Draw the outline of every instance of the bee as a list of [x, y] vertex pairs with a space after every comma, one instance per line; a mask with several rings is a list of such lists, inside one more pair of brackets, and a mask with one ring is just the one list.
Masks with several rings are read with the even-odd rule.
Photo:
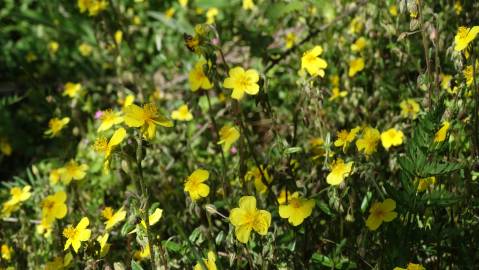
[[184, 33], [184, 38], [185, 46], [192, 52], [196, 52], [198, 46], [200, 42], [199, 43], [199, 38], [196, 36], [194, 37], [188, 34]]

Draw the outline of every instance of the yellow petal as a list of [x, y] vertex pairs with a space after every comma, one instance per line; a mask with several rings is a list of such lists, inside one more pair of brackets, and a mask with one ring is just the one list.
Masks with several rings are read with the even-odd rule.
[[110, 147], [115, 146], [119, 144], [123, 141], [126, 136], [126, 130], [123, 128], [119, 128], [121, 129], [116, 130], [108, 143], [109, 148]]
[[383, 207], [384, 211], [389, 211], [387, 212], [394, 210], [396, 207], [396, 202], [393, 200], [389, 198], [385, 200], [384, 201], [382, 204], [382, 209]]
[[209, 172], [206, 170], [200, 169], [196, 169], [190, 176], [190, 178], [194, 179], [199, 182], [203, 182], [209, 178]]
[[251, 196], [244, 196], [240, 198], [239, 203], [239, 207], [247, 211], [255, 211], [256, 209], [256, 201], [255, 197]]
[[366, 222], [366, 226], [371, 230], [373, 231], [377, 229], [381, 225], [382, 221], [382, 220], [377, 218], [372, 215], [370, 215], [367, 220]]
[[80, 230], [78, 235], [78, 239], [81, 241], [85, 241], [89, 240], [91, 235], [91, 231], [88, 229], [83, 229], [85, 230]]
[[268, 231], [268, 229], [271, 223], [271, 215], [268, 211], [264, 210], [259, 210], [259, 212], [253, 227], [256, 232], [261, 235], [266, 235]]
[[87, 217], [83, 217], [80, 221], [76, 227], [76, 229], [81, 230], [81, 229], [85, 229], [89, 224], [89, 219]]
[[242, 243], [247, 243], [249, 239], [250, 234], [252, 229], [250, 226], [242, 225], [244, 226], [239, 226], [235, 228], [235, 234], [239, 242], [240, 241]]
[[144, 116], [143, 118], [144, 113], [142, 108], [134, 104], [131, 104], [123, 109], [124, 113], [124, 118], [125, 124], [129, 126], [130, 127], [141, 127], [145, 122]]
[[246, 211], [240, 208], [235, 208], [231, 210], [229, 217], [230, 222], [235, 226], [240, 226], [247, 222], [245, 217]]
[[198, 187], [198, 191], [197, 189], [198, 194], [202, 197], [207, 197], [209, 193], [210, 189], [208, 185], [204, 184], [200, 184]]
[[395, 219], [397, 216], [398, 215], [397, 212], [388, 212], [384, 217], [384, 221], [389, 222]]
[[151, 226], [155, 224], [159, 221], [162, 216], [162, 214], [163, 210], [159, 208], [156, 208], [154, 212], [154, 213], [149, 216], [149, 225]]

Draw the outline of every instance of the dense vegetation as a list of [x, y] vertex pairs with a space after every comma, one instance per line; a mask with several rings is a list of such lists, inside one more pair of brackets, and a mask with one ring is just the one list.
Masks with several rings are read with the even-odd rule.
[[73, 1], [3, 0], [0, 4], [0, 269], [409, 269], [476, 269], [479, 262], [479, 90], [478, 86], [479, 26], [479, 2], [464, 0], [435, 1], [431, 0], [368, 1], [336, 0], [181, 0], [177, 1], [127, 0], [79, 0]]

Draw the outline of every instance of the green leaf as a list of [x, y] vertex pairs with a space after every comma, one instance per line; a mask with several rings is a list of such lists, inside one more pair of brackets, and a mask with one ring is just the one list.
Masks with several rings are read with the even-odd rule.
[[302, 148], [300, 147], [290, 147], [292, 148], [288, 148], [284, 151], [286, 155], [287, 154], [293, 154], [291, 153], [301, 152], [302, 150]]
[[136, 261], [132, 260], [131, 263], [131, 269], [134, 270], [143, 270], [142, 266], [138, 263]]
[[333, 216], [334, 215], [327, 204], [325, 202], [321, 201], [318, 204], [318, 206], [322, 212], [323, 211], [326, 214], [330, 216]]
[[175, 252], [179, 252], [181, 250], [182, 246], [179, 244], [175, 242], [171, 241], [167, 240], [169, 241], [162, 241], [162, 243], [166, 248], [169, 251]]
[[332, 259], [324, 255], [318, 253], [314, 253], [312, 256], [312, 261], [315, 263], [319, 263], [324, 266], [329, 267], [333, 267], [334, 265], [334, 263]]

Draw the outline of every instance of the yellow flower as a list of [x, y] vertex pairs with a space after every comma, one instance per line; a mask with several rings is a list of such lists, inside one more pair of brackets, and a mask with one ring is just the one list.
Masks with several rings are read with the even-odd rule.
[[135, 100], [135, 96], [133, 95], [127, 95], [125, 98], [121, 97], [118, 98], [118, 101], [117, 101], [120, 106], [121, 104], [123, 108], [124, 108], [132, 104], [133, 104], [134, 100]]
[[411, 99], [405, 99], [407, 100], [403, 100], [400, 104], [401, 112], [401, 116], [405, 118], [409, 118], [416, 119], [418, 114], [420, 110], [420, 106], [415, 100]]
[[290, 199], [292, 195], [292, 193], [288, 191], [284, 188], [280, 191], [280, 193], [277, 199], [278, 203], [281, 205], [286, 203], [286, 201]]
[[313, 47], [313, 49], [306, 51], [303, 55], [301, 59], [301, 68], [303, 71], [305, 68], [307, 72], [312, 76], [317, 76], [324, 77], [325, 73], [324, 69], [327, 67], [327, 62], [323, 59], [318, 56], [322, 54], [323, 50], [321, 46], [317, 45], [318, 46]]
[[0, 152], [7, 156], [10, 156], [12, 152], [12, 147], [10, 143], [7, 138], [1, 137], [0, 138]]
[[3, 203], [2, 212], [2, 216], [8, 217], [21, 206], [22, 203], [27, 200], [31, 197], [31, 186], [27, 185], [22, 188], [18, 187], [14, 187], [10, 189], [10, 195], [11, 195], [9, 200]]
[[2, 259], [7, 260], [5, 261], [10, 261], [12, 256], [13, 250], [13, 249], [6, 244], [2, 244], [0, 251], [1, 251], [1, 255]]
[[255, 231], [261, 235], [266, 235], [269, 227], [271, 223], [271, 215], [268, 211], [264, 210], [258, 210], [256, 207], [256, 201], [255, 197], [251, 196], [242, 196], [239, 201], [239, 208], [235, 208], [231, 210], [229, 217], [230, 221], [235, 228], [235, 234], [237, 239], [242, 243], [247, 243], [250, 237], [251, 230]]
[[63, 128], [70, 122], [70, 118], [69, 117], [65, 117], [61, 119], [57, 118], [54, 118], [50, 119], [49, 124], [48, 122], [49, 129], [44, 132], [46, 133], [43, 133], [51, 138], [58, 136]]
[[468, 47], [469, 43], [473, 41], [476, 37], [479, 32], [479, 26], [474, 26], [470, 28], [464, 26], [460, 26], [462, 27], [459, 27], [456, 35], [455, 36], [455, 45], [454, 50], [457, 51], [461, 51]]
[[336, 99], [347, 96], [348, 92], [346, 91], [340, 91], [338, 87], [334, 87], [332, 90], [331, 97], [330, 95], [329, 101], [334, 101]]
[[293, 226], [297, 226], [303, 223], [304, 219], [310, 216], [315, 205], [315, 199], [309, 199], [300, 198], [298, 192], [294, 192], [288, 199], [287, 204], [279, 205], [279, 214], [281, 218], [287, 218], [289, 223], [293, 225]]
[[392, 211], [396, 208], [396, 202], [393, 200], [388, 198], [382, 202], [377, 202], [373, 204], [369, 210], [370, 215], [366, 221], [366, 225], [369, 229], [373, 231], [379, 228], [382, 222], [389, 222], [393, 220], [397, 217], [397, 212]]
[[252, 10], [255, 6], [254, 2], [252, 1], [254, 0], [243, 0], [242, 3], [242, 8], [245, 10]]
[[234, 127], [229, 125], [225, 125], [219, 130], [220, 139], [217, 144], [222, 144], [223, 146], [223, 151], [228, 152], [232, 144], [236, 142], [239, 139], [240, 135], [239, 131]]
[[91, 16], [95, 16], [99, 14], [102, 11], [106, 9], [108, 5], [108, 1], [106, 0], [78, 0], [78, 7], [81, 13], [88, 11], [90, 17]]
[[189, 110], [187, 105], [182, 105], [176, 110], [174, 110], [171, 114], [171, 118], [175, 120], [184, 121], [189, 121], [193, 119], [193, 116]]
[[448, 130], [450, 126], [450, 124], [448, 121], [444, 121], [442, 124], [442, 127], [435, 133], [434, 142], [442, 142], [445, 140]]
[[174, 15], [176, 11], [175, 8], [171, 7], [172, 8], [168, 8], [165, 12], [165, 14], [164, 12], [166, 18], [169, 19], [171, 19]]
[[371, 127], [365, 127], [363, 131], [362, 137], [356, 141], [356, 144], [358, 151], [363, 151], [366, 156], [368, 156], [376, 152], [377, 146], [379, 142], [380, 138], [380, 134], [379, 130], [376, 129]]
[[78, 48], [80, 52], [81, 55], [87, 57], [91, 54], [93, 49], [90, 45], [86, 43], [82, 43]]
[[213, 7], [214, 8], [209, 8], [206, 13], [206, 17], [207, 19], [206, 23], [208, 24], [212, 24], [215, 23], [215, 17], [219, 14], [219, 10], [218, 9]]
[[260, 165], [261, 170], [257, 167], [256, 166], [248, 171], [245, 176], [245, 179], [248, 181], [254, 179], [254, 184], [257, 191], [257, 192], [262, 193], [267, 192], [268, 188], [263, 182], [261, 171], [262, 171], [266, 179], [267, 180], [265, 180], [268, 184], [272, 182], [272, 178], [268, 174], [267, 170], [264, 169], [263, 165]]
[[348, 76], [351, 77], [355, 76], [357, 73], [363, 70], [365, 66], [364, 60], [362, 57], [351, 60], [349, 63], [349, 69]]
[[187, 7], [188, 3], [188, 0], [178, 0], [178, 1], [182, 7]]
[[332, 162], [333, 163], [329, 166], [331, 167], [331, 171], [328, 175], [326, 180], [328, 184], [333, 185], [337, 185], [341, 184], [344, 180], [344, 179], [350, 175], [352, 168], [353, 162], [344, 163], [343, 159], [339, 158]]
[[[466, 80], [466, 84], [467, 86], [471, 86], [473, 82], [474, 79], [473, 74], [473, 66], [471, 65], [467, 65], [465, 69], [463, 70], [463, 74]], [[478, 66], [476, 62], [476, 67]]]
[[346, 151], [347, 148], [350, 143], [355, 139], [357, 134], [360, 130], [360, 127], [355, 127], [349, 132], [346, 130], [341, 130], [337, 135], [337, 139], [334, 143], [334, 145], [338, 147], [342, 146], [343, 148], [343, 152]]
[[296, 44], [297, 38], [296, 34], [293, 32], [288, 32], [284, 37], [285, 45], [287, 49], [289, 49], [293, 47]]
[[188, 192], [192, 200], [195, 201], [198, 199], [202, 197], [207, 197], [209, 193], [210, 189], [209, 186], [204, 183], [209, 177], [209, 172], [206, 170], [201, 169], [197, 169], [186, 179], [184, 187], [184, 191]]
[[114, 112], [110, 109], [106, 109], [108, 110], [103, 111], [101, 116], [100, 117], [101, 124], [100, 125], [97, 131], [100, 132], [105, 131], [109, 129], [114, 125], [122, 123], [124, 119], [123, 118], [119, 112]]
[[106, 219], [105, 224], [106, 225], [105, 229], [108, 230], [112, 229], [113, 227], [122, 221], [126, 218], [126, 212], [122, 206], [117, 212], [113, 213], [113, 209], [110, 207], [105, 207], [102, 212], [102, 216]]
[[454, 8], [456, 15], [458, 15], [462, 12], [463, 8], [461, 2], [458, 0], [456, 0], [454, 4]]
[[363, 37], [361, 37], [355, 41], [351, 46], [351, 50], [354, 52], [359, 52], [363, 50], [366, 46], [367, 44], [367, 40]]
[[74, 160], [70, 160], [62, 169], [61, 167], [61, 179], [64, 184], [68, 184], [73, 180], [80, 180], [84, 178], [86, 174], [86, 170], [88, 169], [88, 165], [84, 164], [79, 164], [75, 161]]
[[396, 267], [392, 270], [425, 270], [425, 268], [421, 266], [423, 265], [409, 263], [407, 267], [406, 268]]
[[141, 127], [144, 135], [147, 135], [148, 138], [151, 139], [155, 136], [156, 132], [156, 125], [160, 125], [166, 127], [172, 127], [174, 124], [165, 117], [158, 113], [158, 109], [155, 104], [151, 103], [145, 104], [142, 108], [134, 104], [132, 104], [123, 109], [124, 113], [124, 120], [126, 124], [130, 127]]
[[55, 41], [50, 41], [48, 45], [48, 49], [51, 54], [55, 54], [58, 51], [59, 47], [59, 43]]
[[391, 5], [389, 8], [389, 12], [391, 16], [396, 17], [398, 14], [398, 10], [396, 5]]
[[383, 147], [387, 150], [392, 146], [397, 146], [402, 144], [403, 143], [404, 135], [402, 131], [392, 128], [388, 129], [388, 130], [381, 133], [381, 140]]
[[364, 20], [362, 17], [358, 16], [357, 16], [352, 19], [354, 20], [351, 20], [348, 31], [353, 34], [355, 34], [359, 33], [363, 30], [364, 26]]
[[418, 182], [417, 190], [418, 192], [422, 192], [431, 187], [436, 183], [436, 179], [433, 175], [432, 177], [422, 178], [417, 180]]
[[149, 244], [145, 244], [147, 245], [140, 250], [141, 251], [136, 251], [133, 256], [136, 260], [140, 260], [140, 261], [145, 259], [150, 258], [150, 251]]
[[[207, 255], [208, 258], [207, 259], [203, 259], [203, 262], [206, 267], [206, 270], [216, 270], [217, 268], [215, 262], [216, 258], [215, 254], [211, 251], [209, 251]], [[203, 270], [202, 264], [198, 263], [194, 266], [194, 269], [192, 270]]]
[[331, 84], [335, 87], [338, 87], [339, 89], [339, 80], [340, 80], [339, 76], [335, 74], [334, 76], [333, 74], [330, 78], [330, 80]]
[[149, 225], [152, 226], [154, 225], [161, 219], [163, 210], [159, 208], [156, 208], [154, 212], [150, 215], [149, 216], [148, 221], [149, 219]]
[[441, 88], [448, 91], [450, 93], [451, 93], [451, 89], [450, 91], [451, 86], [451, 82], [453, 77], [452, 75], [444, 74], [441, 73], [440, 75], [441, 83]]
[[43, 200], [41, 204], [42, 212], [42, 220], [45, 220], [46, 223], [52, 223], [56, 219], [62, 219], [66, 216], [67, 212], [67, 206], [65, 202], [67, 198], [67, 194], [63, 191], [59, 191], [52, 195], [48, 196]]
[[111, 245], [107, 243], [109, 236], [108, 232], [107, 234], [106, 232], [104, 235], [96, 237], [98, 238], [96, 239], [100, 246], [100, 257], [102, 257], [106, 256], [110, 249], [110, 247]]
[[81, 242], [89, 240], [91, 235], [91, 231], [87, 228], [89, 224], [89, 220], [87, 217], [83, 217], [80, 221], [76, 227], [74, 227], [70, 225], [63, 230], [63, 234], [67, 239], [66, 243], [65, 244], [64, 250], [67, 250], [70, 246], [71, 245], [76, 253], [77, 253], [81, 245]]
[[77, 97], [82, 88], [82, 84], [78, 83], [67, 82], [64, 86], [63, 96], [68, 96], [71, 98]]
[[122, 142], [126, 136], [126, 130], [123, 128], [118, 128], [120, 129], [116, 130], [108, 142], [105, 138], [98, 138], [95, 142], [93, 148], [98, 152], [103, 153], [105, 154], [105, 158], [107, 161], [109, 157], [114, 148]]
[[233, 89], [232, 96], [233, 99], [240, 100], [243, 98], [245, 92], [250, 95], [256, 95], [259, 91], [259, 86], [257, 83], [259, 80], [259, 75], [257, 71], [253, 69], [250, 69], [246, 71], [241, 67], [235, 67], [229, 70], [229, 77], [224, 80], [223, 86], [226, 88]]
[[210, 89], [214, 86], [213, 85], [205, 74], [204, 71], [204, 67], [207, 63], [206, 60], [202, 59], [196, 63], [194, 67], [189, 74], [189, 80], [190, 88], [192, 91], [196, 91], [201, 88], [202, 89], [206, 90]]
[[121, 30], [117, 30], [114, 35], [114, 38], [117, 45], [120, 45], [123, 39], [123, 32]]
[[53, 169], [50, 171], [49, 178], [50, 182], [52, 185], [57, 184], [61, 177], [61, 172], [63, 171], [59, 168], [60, 169]]
[[49, 222], [45, 219], [41, 219], [40, 224], [39, 223], [36, 227], [36, 232], [41, 235], [44, 235], [45, 238], [50, 238], [52, 231], [53, 227], [53, 223], [51, 222]]
[[[149, 226], [153, 226], [154, 225], [160, 220], [162, 216], [163, 210], [159, 208], [156, 208], [154, 212], [148, 217], [149, 222]], [[144, 220], [142, 219], [140, 223], [143, 228], [146, 228], [146, 224]], [[131, 233], [137, 232], [137, 229], [135, 228]]]

